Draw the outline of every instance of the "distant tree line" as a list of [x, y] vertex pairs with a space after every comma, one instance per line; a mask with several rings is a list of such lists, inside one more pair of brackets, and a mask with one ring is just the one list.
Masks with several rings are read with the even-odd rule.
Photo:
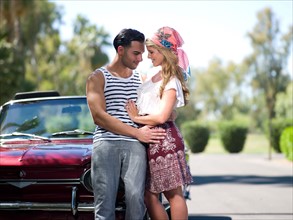
[[[36, 0], [0, 0], [0, 105], [12, 98], [15, 92], [37, 90], [57, 90], [63, 95], [84, 95], [86, 78], [90, 72], [97, 67], [106, 64], [109, 60], [105, 48], [111, 46], [109, 33], [103, 28], [93, 24], [85, 17], [78, 15], [73, 24], [73, 37], [65, 41], [61, 39], [59, 31], [62, 24], [62, 8], [47, 0], [40, 1]], [[236, 120], [248, 124], [251, 129], [263, 131], [266, 124], [276, 117], [283, 118], [292, 117], [292, 80], [287, 69], [288, 61], [292, 48], [292, 24], [285, 33], [281, 33], [278, 19], [270, 8], [265, 8], [257, 13], [257, 23], [247, 35], [247, 39], [251, 41], [252, 53], [237, 64], [232, 62], [224, 65], [220, 58], [212, 59], [207, 67], [202, 69], [192, 69], [192, 76], [189, 82], [189, 86], [191, 91], [190, 102], [185, 108], [179, 109], [180, 114], [176, 120], [179, 125], [186, 121], [196, 120], [210, 122], [225, 120]]]
[[[211, 60], [208, 67], [203, 69], [192, 69], [193, 77], [190, 88], [194, 88], [191, 95], [195, 111], [194, 116], [197, 121], [202, 121], [213, 124], [217, 121], [226, 120], [235, 120], [243, 123], [247, 125], [254, 131], [263, 131], [270, 128], [271, 120], [275, 118], [291, 118], [293, 122], [293, 95], [292, 78], [287, 67], [292, 47], [293, 40], [292, 36], [292, 23], [284, 34], [281, 33], [279, 22], [276, 16], [270, 8], [265, 8], [257, 13], [257, 22], [247, 36], [251, 43], [252, 53], [244, 58], [242, 62], [238, 64], [231, 62], [224, 65], [219, 57]], [[182, 109], [184, 120], [191, 115], [188, 110], [184, 116], [185, 109]]]

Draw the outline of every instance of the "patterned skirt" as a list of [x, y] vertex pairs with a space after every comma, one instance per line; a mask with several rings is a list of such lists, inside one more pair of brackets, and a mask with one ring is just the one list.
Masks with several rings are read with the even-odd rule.
[[150, 144], [147, 150], [148, 161], [148, 165], [146, 181], [146, 189], [154, 193], [158, 193], [176, 188], [192, 182], [192, 176], [189, 169], [185, 156], [185, 148], [182, 136], [179, 130], [176, 126], [174, 122], [169, 121], [161, 125], [157, 126], [165, 129], [167, 134], [164, 140], [161, 140], [160, 144]]

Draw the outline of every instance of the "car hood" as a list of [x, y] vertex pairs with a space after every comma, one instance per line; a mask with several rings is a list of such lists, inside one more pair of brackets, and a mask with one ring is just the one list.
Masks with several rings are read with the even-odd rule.
[[92, 140], [78, 140], [80, 141], [73, 140], [69, 141], [67, 140], [65, 141], [54, 141], [47, 143], [29, 143], [26, 141], [22, 141], [18, 143], [8, 143], [1, 144], [0, 149], [0, 166], [47, 166], [45, 167], [54, 166], [79, 166], [89, 162], [91, 157], [92, 144]]

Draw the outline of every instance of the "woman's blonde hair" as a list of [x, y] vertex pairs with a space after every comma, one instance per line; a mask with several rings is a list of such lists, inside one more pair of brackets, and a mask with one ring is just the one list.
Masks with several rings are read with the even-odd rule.
[[162, 65], [162, 75], [163, 81], [160, 87], [160, 98], [162, 98], [162, 95], [166, 85], [170, 80], [173, 76], [174, 76], [179, 79], [180, 82], [182, 87], [184, 97], [184, 101], [185, 105], [188, 103], [189, 97], [189, 89], [188, 89], [184, 79], [183, 72], [182, 68], [178, 66], [178, 58], [176, 54], [171, 50], [169, 48], [161, 47], [156, 44], [151, 40], [150, 39], [146, 39], [146, 46], [149, 46], [154, 48], [158, 50], [164, 57], [164, 59]]

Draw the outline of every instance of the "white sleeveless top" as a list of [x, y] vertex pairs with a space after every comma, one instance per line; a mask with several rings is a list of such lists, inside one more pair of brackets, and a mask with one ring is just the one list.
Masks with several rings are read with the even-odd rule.
[[[154, 83], [151, 78], [149, 79], [148, 79], [142, 84], [138, 87], [138, 95], [137, 102], [136, 102], [139, 112], [140, 115], [150, 114], [154, 114], [158, 111], [158, 107], [160, 103], [160, 98], [159, 94], [160, 86], [162, 82], [162, 80], [159, 81]], [[174, 108], [180, 107], [184, 106], [184, 99], [182, 87], [180, 82], [176, 77], [172, 77], [165, 87], [164, 91], [166, 91], [170, 89], [174, 89], [176, 90], [176, 94], [177, 100], [175, 105]]]

